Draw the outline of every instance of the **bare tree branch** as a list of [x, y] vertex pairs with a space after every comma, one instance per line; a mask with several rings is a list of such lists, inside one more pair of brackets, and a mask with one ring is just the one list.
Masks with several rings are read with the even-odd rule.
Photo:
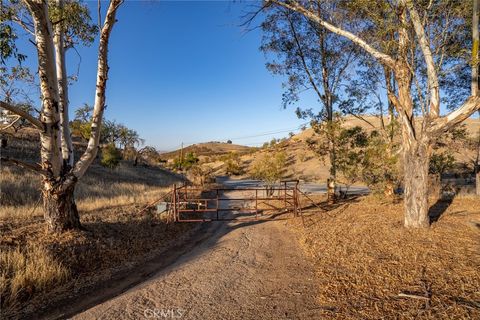
[[[61, 138], [62, 157], [64, 161], [70, 168], [73, 167], [74, 161], [73, 145], [70, 131], [69, 118], [68, 84], [66, 64], [64, 40], [65, 34], [63, 25], [59, 23], [60, 24], [55, 25], [54, 32], [54, 41], [56, 65], [56, 70], [58, 82], [59, 105], [60, 121], [60, 128], [62, 139]], [[64, 5], [64, 0], [56, 0], [57, 5], [62, 14], [62, 19], [64, 19], [63, 15]]]
[[427, 38], [424, 28], [417, 11], [414, 7], [412, 0], [402, 0], [408, 9], [413, 26], [418, 39], [419, 44], [427, 67], [428, 85], [430, 92], [430, 115], [433, 119], [439, 117], [440, 107], [440, 103], [439, 86], [438, 79], [434, 62], [428, 39]]
[[28, 121], [38, 129], [40, 130], [44, 130], [44, 126], [42, 122], [41, 121], [22, 109], [7, 103], [3, 101], [0, 101], [0, 108], [6, 109], [7, 110], [19, 116], [20, 116]]
[[33, 26], [29, 26], [28, 23], [15, 16], [12, 16], [12, 21], [16, 22], [19, 26], [20, 26], [26, 31], [33, 36], [35, 36], [35, 34], [33, 30], [32, 29]]
[[0, 162], [4, 162], [12, 164], [23, 168], [26, 169], [39, 173], [43, 175], [46, 175], [46, 173], [42, 168], [41, 166], [37, 164], [33, 164], [14, 159], [13, 159], [6, 157], [1, 157], [0, 160]]
[[299, 41], [298, 36], [292, 21], [288, 14], [289, 13], [284, 13], [287, 20], [288, 20], [290, 28], [298, 50], [298, 54], [300, 58], [300, 60], [308, 77], [309, 81], [320, 100], [323, 100], [323, 96], [324, 96], [320, 91], [314, 79], [306, 62], [302, 47]]
[[350, 115], [366, 123], [372, 127], [372, 128], [376, 128], [374, 124], [368, 120], [363, 117], [362, 115], [358, 115], [352, 112], [349, 112]]
[[443, 117], [439, 117], [433, 121], [428, 129], [429, 132], [434, 133], [439, 133], [443, 131], [446, 131], [470, 117], [474, 112], [480, 110], [480, 96], [471, 96], [466, 100], [462, 106]]
[[0, 131], [4, 131], [11, 127], [12, 127], [21, 119], [23, 118], [21, 116], [17, 116], [16, 119], [11, 122], [11, 123], [4, 127], [0, 128]]
[[[97, 77], [95, 100], [93, 113], [92, 117], [91, 134], [87, 147], [85, 151], [79, 160], [75, 165], [72, 172], [74, 177], [78, 179], [83, 176], [86, 171], [95, 158], [97, 153], [100, 139], [103, 114], [105, 107], [105, 94], [108, 75], [108, 45], [110, 36], [113, 26], [116, 21], [115, 17], [117, 9], [124, 2], [121, 0], [111, 0], [107, 12], [101, 32], [100, 37], [98, 58]], [[69, 180], [73, 182], [73, 178]], [[65, 184], [68, 185], [67, 181]]]

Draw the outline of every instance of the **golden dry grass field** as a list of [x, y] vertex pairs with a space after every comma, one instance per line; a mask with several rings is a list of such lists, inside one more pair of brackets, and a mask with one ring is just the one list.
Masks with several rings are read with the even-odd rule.
[[450, 203], [439, 203], [433, 208], [447, 209], [428, 230], [408, 229], [403, 228], [403, 202], [399, 200], [395, 202], [383, 200], [375, 196], [367, 196], [342, 202], [333, 206], [323, 204], [321, 210], [315, 207], [305, 211], [305, 226], [298, 220], [293, 222], [301, 238], [302, 246], [306, 254], [313, 259], [319, 291], [317, 297], [324, 319], [478, 319], [480, 314], [480, 200], [472, 197], [457, 197]]

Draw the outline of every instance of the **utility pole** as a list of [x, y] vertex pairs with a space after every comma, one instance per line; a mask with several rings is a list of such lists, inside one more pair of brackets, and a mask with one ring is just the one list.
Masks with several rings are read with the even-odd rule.
[[182, 141], [181, 145], [180, 156], [180, 170], [184, 171], [183, 170], [183, 160], [184, 162], [183, 155], [183, 145], [184, 145]]

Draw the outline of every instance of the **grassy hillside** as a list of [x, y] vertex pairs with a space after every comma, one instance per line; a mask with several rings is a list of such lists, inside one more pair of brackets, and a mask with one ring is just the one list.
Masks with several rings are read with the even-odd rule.
[[[236, 152], [240, 154], [243, 154], [255, 151], [257, 148], [250, 147], [241, 145], [218, 142], [207, 142], [205, 143], [195, 144], [188, 146], [183, 149], [183, 153], [186, 154], [190, 152], [194, 153], [198, 156], [211, 156], [222, 155], [227, 154], [231, 152]], [[180, 149], [169, 152], [163, 153], [162, 152], [161, 157], [166, 160], [175, 158], [179, 157], [182, 151]]]
[[[313, 129], [308, 128], [294, 136], [277, 143], [274, 147], [260, 148], [245, 154], [240, 154], [240, 164], [244, 173], [243, 177], [248, 177], [254, 160], [265, 155], [272, 155], [277, 152], [285, 152], [287, 157], [287, 164], [284, 176], [286, 178], [296, 178], [307, 181], [316, 182], [325, 182], [329, 174], [329, 159], [324, 159], [320, 158], [307, 146], [306, 141], [309, 139], [316, 139]], [[368, 132], [380, 128], [380, 118], [373, 116], [365, 116], [363, 120], [355, 117], [346, 117], [343, 124], [344, 128], [350, 128], [356, 126], [360, 126]], [[224, 159], [217, 157], [203, 158], [203, 166], [211, 168], [216, 175], [226, 174], [225, 170]], [[471, 162], [475, 157], [474, 152], [463, 150], [454, 154], [456, 161], [460, 163], [467, 163], [469, 167]], [[468, 133], [472, 136], [476, 136], [480, 128], [480, 121], [477, 119], [468, 119], [464, 123]], [[342, 178], [340, 175], [340, 182]]]
[[[96, 210], [106, 207], [110, 204], [120, 205], [137, 203], [147, 200], [149, 195], [153, 195], [181, 179], [181, 177], [162, 168], [154, 166], [133, 166], [127, 161], [121, 162], [117, 168], [109, 169], [101, 166], [97, 160], [89, 169], [86, 174], [78, 183], [76, 189], [76, 199], [80, 210]], [[40, 190], [41, 177], [34, 172], [26, 171], [17, 167], [0, 163], [1, 174], [0, 179], [0, 218], [8, 218], [31, 217], [42, 213], [36, 205], [40, 196]], [[31, 131], [27, 129], [8, 137], [7, 147], [1, 149], [1, 157], [9, 157], [30, 162], [39, 162], [38, 136]], [[75, 157], [79, 157], [85, 148], [84, 144], [77, 142], [75, 146]], [[33, 210], [34, 206], [38, 209]]]

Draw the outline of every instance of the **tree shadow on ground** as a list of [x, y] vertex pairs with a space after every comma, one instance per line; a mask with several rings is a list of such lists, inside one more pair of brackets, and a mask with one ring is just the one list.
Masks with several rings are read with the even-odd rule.
[[332, 203], [330, 203], [326, 200], [318, 202], [312, 201], [314, 200], [309, 200], [307, 205], [302, 206], [301, 210], [308, 210], [317, 208], [323, 211], [330, 211], [335, 210], [339, 208], [348, 204], [355, 203], [359, 201], [360, 195], [352, 195], [342, 198], [336, 199], [336, 201]]
[[429, 210], [429, 218], [430, 224], [437, 222], [441, 217], [447, 210], [450, 205], [452, 204], [454, 197], [449, 197], [447, 198], [439, 198], [434, 205], [431, 206]]
[[[142, 283], [165, 275], [182, 265], [190, 263], [219, 244], [222, 238], [227, 234], [239, 229], [274, 221], [292, 219], [292, 211], [272, 213], [262, 217], [259, 209], [258, 220], [245, 218], [255, 218], [255, 214], [246, 214], [239, 212], [236, 216], [240, 219], [233, 221], [196, 222], [193, 233], [187, 236], [177, 236], [169, 232], [177, 228], [177, 224], [164, 225], [155, 221], [117, 221], [113, 222], [92, 220], [85, 223], [87, 237], [99, 240], [104, 246], [112, 250], [103, 249], [98, 252], [106, 256], [106, 251], [110, 251], [111, 257], [106, 257], [111, 261], [115, 260], [120, 265], [123, 259], [112, 251], [115, 246], [124, 246], [132, 248], [139, 246], [161, 245], [162, 239], [161, 234], [170, 235], [173, 241], [162, 250], [157, 251], [155, 255], [131, 269], [115, 272], [107, 279], [100, 280], [84, 291], [80, 290], [76, 295], [61, 298], [52, 305], [38, 312], [40, 318], [70, 317], [91, 307], [109, 300]], [[306, 216], [316, 214], [320, 211], [308, 209], [321, 208], [321, 213], [341, 208], [358, 201], [358, 196], [340, 199], [333, 205], [326, 202], [316, 203], [302, 207], [302, 211], [307, 211]], [[190, 223], [186, 221], [183, 225]]]
[[[72, 270], [83, 277], [89, 277], [100, 270], [100, 260], [108, 260], [108, 264], [117, 265], [112, 271], [109, 277], [105, 279], [100, 278], [94, 283], [79, 289], [74, 294], [59, 296], [35, 311], [38, 318], [67, 318], [113, 298], [134, 287], [149, 280], [160, 277], [183, 265], [194, 261], [205, 252], [215, 247], [225, 235], [239, 229], [277, 220], [285, 220], [291, 217], [292, 212], [283, 212], [265, 215], [263, 219], [259, 213], [259, 219], [243, 219], [253, 216], [241, 213], [237, 221], [183, 222], [166, 224], [146, 218], [140, 221], [105, 221], [97, 220], [83, 221], [86, 231], [80, 232], [83, 238], [88, 238], [87, 243], [100, 242], [94, 246], [79, 245], [78, 251], [89, 253], [90, 258], [85, 257], [84, 262], [79, 263], [79, 267], [88, 265], [90, 261], [98, 259], [99, 266], [92, 266], [91, 270]], [[156, 254], [149, 254], [130, 267], [121, 265], [125, 263], [130, 264], [130, 259], [135, 253], [135, 248], [148, 247], [148, 251]], [[66, 242], [58, 245], [57, 251], [68, 250], [78, 250], [70, 247], [72, 243]], [[190, 233], [182, 233], [175, 234], [175, 230], [179, 228], [181, 233], [190, 224], [196, 224]], [[114, 248], [119, 246], [125, 248], [120, 255]], [[23, 316], [27, 318], [33, 316], [26, 311]], [[168, 243], [162, 243], [169, 237]], [[152, 247], [163, 247], [158, 250]]]

